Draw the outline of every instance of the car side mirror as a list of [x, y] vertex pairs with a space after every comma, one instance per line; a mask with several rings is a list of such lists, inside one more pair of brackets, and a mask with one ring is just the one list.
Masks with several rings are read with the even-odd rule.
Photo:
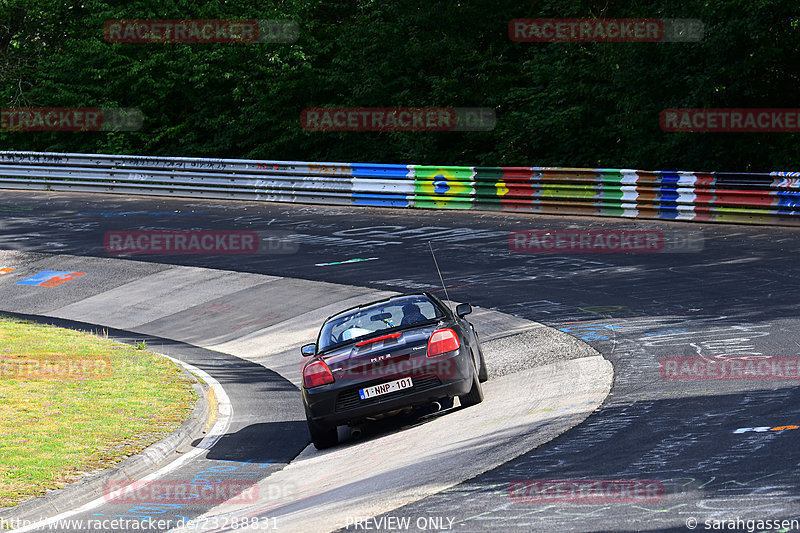
[[308, 344], [301, 347], [301, 352], [304, 357], [312, 356], [316, 354], [316, 346], [313, 342], [312, 344]]
[[456, 315], [462, 318], [472, 312], [472, 308], [470, 304], [466, 303], [461, 303], [463, 304], [459, 304], [456, 308]]

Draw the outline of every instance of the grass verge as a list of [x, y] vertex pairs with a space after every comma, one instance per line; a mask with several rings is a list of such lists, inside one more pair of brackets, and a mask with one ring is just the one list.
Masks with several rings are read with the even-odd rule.
[[170, 361], [144, 349], [121, 344], [86, 333], [44, 325], [0, 315], [0, 508], [8, 507], [76, 480], [86, 473], [107, 468], [142, 450], [177, 428], [191, 413], [197, 398], [191, 383], [182, 370]]

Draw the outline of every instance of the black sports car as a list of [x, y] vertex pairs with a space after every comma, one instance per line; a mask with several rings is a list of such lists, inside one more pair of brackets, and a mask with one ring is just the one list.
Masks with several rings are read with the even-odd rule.
[[458, 396], [462, 406], [467, 407], [482, 402], [483, 394], [480, 383], [488, 378], [484, 359], [474, 327], [464, 317], [472, 311], [470, 304], [459, 304], [453, 313], [440, 299], [429, 293], [419, 293], [385, 299], [349, 309], [328, 318], [322, 326], [316, 343], [301, 347], [303, 356], [314, 356], [304, 364], [302, 394], [309, 429], [315, 447], [321, 449], [336, 445], [338, 441], [337, 427], [343, 425], [358, 426], [368, 420], [377, 419], [390, 414], [423, 408], [431, 411], [452, 407], [454, 397]]

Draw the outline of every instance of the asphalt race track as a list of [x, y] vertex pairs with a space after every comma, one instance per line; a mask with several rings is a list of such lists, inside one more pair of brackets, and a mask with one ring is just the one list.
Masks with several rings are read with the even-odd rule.
[[[795, 379], [670, 379], [658, 367], [663, 358], [689, 357], [706, 362], [729, 356], [759, 361], [769, 357], [796, 357], [800, 348], [797, 336], [800, 289], [796, 268], [800, 237], [797, 229], [445, 211], [436, 212], [301, 206], [245, 202], [203, 201], [4, 191], [0, 200], [0, 250], [147, 260], [155, 273], [163, 265], [181, 265], [337, 283], [384, 291], [441, 290], [428, 247], [433, 246], [452, 300], [463, 301], [551, 326], [587, 343], [614, 364], [614, 384], [603, 405], [582, 423], [554, 440], [486, 472], [375, 517], [355, 517], [347, 531], [394, 531], [408, 518], [411, 530], [496, 531], [688, 531], [687, 524], [701, 530], [736, 530], [725, 521], [800, 519], [798, 464], [800, 401]], [[195, 254], [120, 255], [107, 253], [103, 239], [110, 230], [254, 230], [262, 238], [262, 248], [255, 255]], [[619, 234], [623, 230], [648, 230], [664, 234], [665, 245], [652, 253], [586, 253], [558, 253], [509, 238], [510, 231], [588, 229]], [[656, 497], [590, 501], [580, 498], [514, 498], [509, 488], [527, 480], [593, 480], [646, 482], [659, 488]], [[518, 391], [508, 386], [503, 392], [513, 399]]]
[[[146, 471], [124, 462], [98, 476], [84, 476], [79, 483], [12, 508], [12, 527], [21, 523], [20, 533], [36, 530], [81, 531], [205, 531], [256, 519], [257, 526], [307, 532], [337, 529], [356, 516], [374, 516], [431, 495], [498, 466], [558, 436], [581, 422], [607, 398], [613, 379], [611, 364], [585, 343], [547, 326], [475, 306], [471, 318], [481, 336], [490, 381], [484, 384], [484, 402], [469, 409], [454, 408], [420, 418], [398, 417], [363, 426], [365, 442], [320, 452], [310, 446], [298, 400], [302, 344], [314, 339], [319, 324], [333, 311], [389, 294], [383, 291], [319, 282], [195, 267], [159, 265], [137, 261], [80, 256], [0, 251], [0, 262], [6, 264], [0, 287], [5, 311], [36, 310], [41, 321], [79, 321], [79, 327], [97, 332], [113, 326], [112, 335], [132, 344], [144, 340], [154, 349], [180, 362], [211, 387], [220, 414], [213, 423], [197, 417], [208, 429], [176, 452], [165, 444], [144, 451], [151, 459]], [[344, 444], [358, 440], [342, 427]], [[210, 351], [191, 351], [186, 341]]]

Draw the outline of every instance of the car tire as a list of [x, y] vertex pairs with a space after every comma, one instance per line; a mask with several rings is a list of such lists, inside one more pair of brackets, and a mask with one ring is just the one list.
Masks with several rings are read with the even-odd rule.
[[459, 396], [459, 399], [462, 407], [468, 407], [479, 404], [483, 401], [484, 397], [478, 374], [473, 363], [473, 383], [471, 389], [467, 394]]
[[488, 371], [485, 360], [484, 356], [479, 346], [479, 365], [478, 378], [481, 383], [488, 381], [489, 377], [488, 376]]
[[316, 449], [321, 450], [332, 447], [338, 444], [338, 432], [336, 426], [331, 427], [320, 424], [307, 419], [308, 426], [312, 441]]

